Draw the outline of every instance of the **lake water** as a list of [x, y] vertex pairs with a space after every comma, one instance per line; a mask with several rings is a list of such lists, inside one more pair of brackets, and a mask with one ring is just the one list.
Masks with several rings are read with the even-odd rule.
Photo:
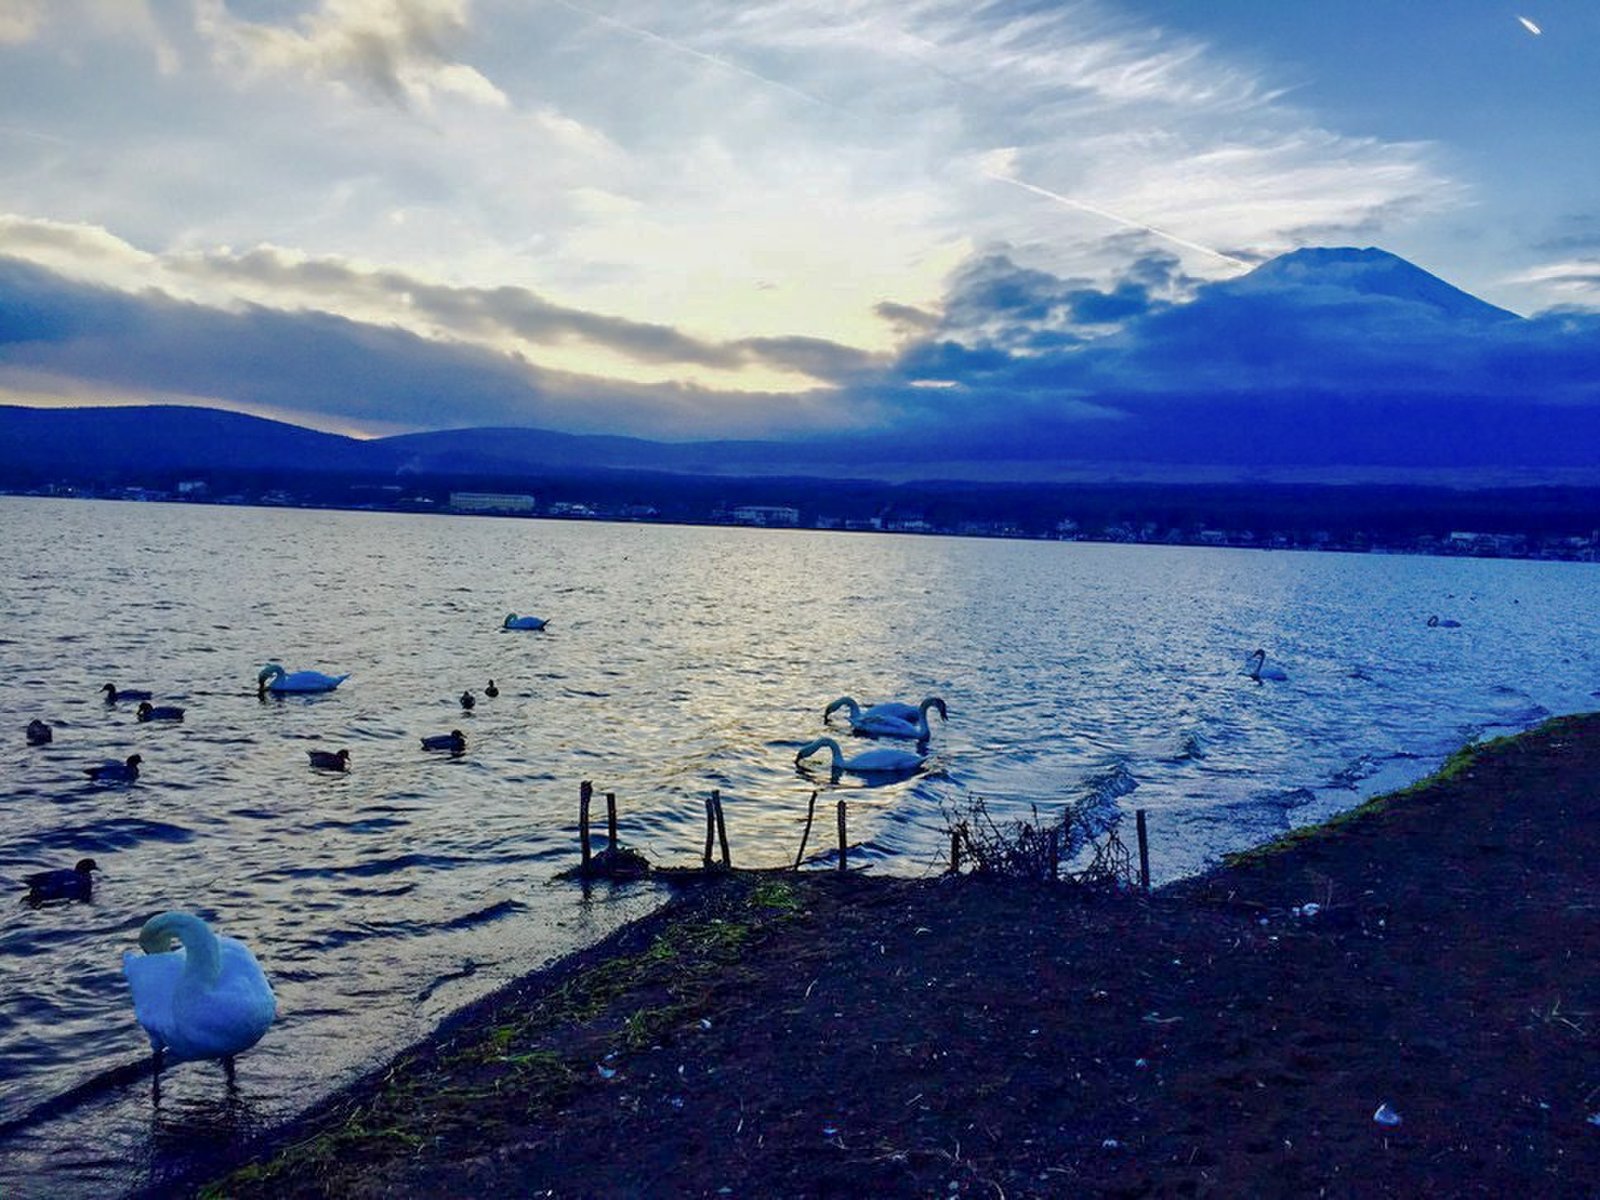
[[[665, 864], [697, 861], [708, 790], [722, 789], [735, 862], [773, 866], [793, 857], [811, 789], [846, 795], [862, 862], [901, 873], [940, 868], [947, 811], [978, 795], [1002, 818], [1122, 789], [1118, 810], [1149, 809], [1154, 873], [1164, 880], [1422, 775], [1466, 740], [1594, 706], [1600, 677], [1600, 571], [1581, 564], [1310, 554], [15, 499], [0, 499], [0, 717], [6, 778], [0, 809], [0, 880], [94, 856], [103, 869], [92, 903], [0, 909], [0, 1195], [99, 1196], [145, 1185], [247, 1130], [280, 1121], [422, 1035], [452, 1009], [654, 907], [653, 884], [583, 894], [551, 878], [574, 860], [578, 782], [618, 793], [625, 839]], [[146, 917], [173, 906], [196, 911], [255, 948], [275, 986], [281, 1016], [227, 1088], [215, 1064], [184, 1064], [165, 1073], [159, 1110], [131, 1067], [148, 1057], [119, 968]], [[887, 786], [838, 785], [794, 767], [795, 748], [824, 731], [823, 706], [847, 692], [863, 702], [944, 696], [951, 719], [935, 726], [927, 772]], [[352, 676], [326, 697], [258, 700], [255, 674], [268, 661]], [[147, 688], [188, 711], [181, 726], [138, 725], [131, 705], [103, 703], [102, 684]], [[81, 768], [138, 751], [144, 772], [133, 786], [90, 785]], [[1288, 670], [1287, 681], [1256, 684], [1241, 674], [1244, 655], [1259, 645]], [[461, 758], [422, 753], [418, 737], [458, 728], [469, 741]], [[350, 749], [347, 776], [311, 772], [306, 749]], [[550, 618], [544, 633], [502, 633], [509, 610]], [[22, 728], [36, 716], [57, 727], [52, 746], [27, 748]], [[480, 693], [471, 715], [456, 700], [465, 687]]]

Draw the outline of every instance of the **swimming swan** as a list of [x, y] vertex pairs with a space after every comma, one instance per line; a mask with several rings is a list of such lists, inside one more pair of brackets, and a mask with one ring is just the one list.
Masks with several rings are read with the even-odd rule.
[[139, 766], [142, 761], [142, 756], [138, 754], [129, 755], [123, 762], [110, 761], [99, 766], [83, 768], [84, 773], [97, 782], [133, 782], [139, 778]]
[[925, 741], [931, 736], [928, 720], [928, 711], [936, 709], [943, 720], [948, 720], [947, 708], [942, 698], [929, 696], [914, 711], [914, 718], [909, 720], [889, 714], [868, 710], [852, 722], [852, 731], [859, 735]]
[[[148, 919], [140, 931], [139, 944], [143, 954], [124, 952], [123, 967], [132, 991], [135, 1016], [148, 1035], [158, 1061], [168, 1055], [173, 1062], [220, 1058], [231, 1069], [231, 1057], [255, 1045], [276, 1017], [275, 999], [262, 969], [250, 950], [237, 939], [217, 936], [202, 919], [187, 913], [170, 911]], [[173, 939], [181, 943], [181, 949], [170, 949]]]
[[134, 701], [150, 701], [153, 697], [153, 693], [147, 690], [129, 689], [118, 690], [114, 684], [106, 683], [100, 690], [105, 693], [107, 703], [114, 703], [121, 700]]
[[1427, 627], [1432, 628], [1457, 628], [1461, 627], [1461, 622], [1457, 620], [1448, 618], [1442, 619], [1436, 615], [1431, 615], [1426, 622]]
[[258, 675], [258, 693], [264, 696], [269, 691], [275, 694], [295, 693], [299, 694], [328, 692], [337, 688], [349, 675], [330, 676], [316, 671], [299, 671], [288, 674], [280, 664], [270, 662]]
[[838, 742], [834, 738], [820, 737], [805, 745], [795, 754], [796, 765], [820, 750], [827, 749], [832, 755], [832, 773], [848, 772], [861, 775], [896, 775], [914, 773], [923, 766], [924, 756], [912, 752], [890, 748], [873, 749], [847, 759], [843, 755]]
[[1265, 680], [1278, 681], [1286, 681], [1288, 676], [1284, 669], [1274, 664], [1267, 664], [1265, 650], [1257, 648], [1246, 660], [1246, 674], [1258, 682]]
[[504, 620], [503, 629], [508, 630], [543, 630], [549, 621], [533, 616], [519, 616], [514, 613], [509, 613]]
[[139, 722], [146, 722], [154, 720], [183, 721], [185, 711], [182, 707], [170, 706], [152, 706], [149, 701], [144, 701], [139, 704], [136, 715]]
[[835, 710], [845, 709], [852, 726], [865, 718], [890, 717], [912, 723], [917, 722], [921, 707], [901, 702], [884, 702], [863, 709], [851, 696], [840, 696], [824, 709], [824, 720], [828, 719]]

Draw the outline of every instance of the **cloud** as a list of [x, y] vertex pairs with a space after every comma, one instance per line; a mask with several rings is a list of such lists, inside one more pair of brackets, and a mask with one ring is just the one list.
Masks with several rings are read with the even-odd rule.
[[1513, 276], [1509, 282], [1538, 285], [1546, 294], [1556, 296], [1562, 304], [1584, 307], [1600, 308], [1600, 256], [1582, 256], [1539, 266]]
[[196, 0], [196, 29], [210, 44], [221, 65], [258, 74], [293, 73], [336, 83], [348, 83], [400, 106], [430, 107], [439, 96], [452, 96], [481, 106], [506, 107], [506, 95], [477, 70], [450, 57], [450, 48], [464, 39], [468, 29], [468, 0], [323, 0], [319, 9], [302, 17], [296, 28], [246, 21], [231, 15], [224, 0]]

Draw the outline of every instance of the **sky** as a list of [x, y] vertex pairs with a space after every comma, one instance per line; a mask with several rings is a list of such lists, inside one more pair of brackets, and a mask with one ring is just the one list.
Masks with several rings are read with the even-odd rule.
[[[674, 439], [838, 434], [978, 436], [1015, 446], [1046, 429], [1059, 447], [1156, 412], [1193, 424], [1197, 394], [1280, 404], [1284, 395], [1450, 394], [1591, 411], [1600, 296], [1600, 7], [1587, 0], [1283, 3], [1279, 0], [1062, 0], [1016, 3], [862, 0], [0, 0], [0, 404], [176, 403], [216, 405], [359, 435], [466, 426], [515, 425]], [[1356, 293], [1342, 308], [1320, 279], [1275, 280], [1311, 342], [1262, 336], [1282, 312], [1244, 277], [1277, 254], [1322, 246], [1380, 247], [1527, 321], [1506, 325], [1429, 301]]]

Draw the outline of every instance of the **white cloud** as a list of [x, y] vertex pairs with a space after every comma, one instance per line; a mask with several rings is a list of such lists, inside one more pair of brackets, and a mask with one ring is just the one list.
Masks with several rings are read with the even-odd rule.
[[1581, 308], [1600, 308], [1600, 256], [1583, 256], [1541, 265], [1511, 276], [1506, 282], [1515, 285], [1531, 285], [1554, 306], [1573, 306]]
[[468, 0], [323, 0], [320, 9], [301, 18], [296, 28], [246, 21], [232, 16], [223, 0], [196, 0], [196, 26], [223, 64], [259, 74], [298, 73], [331, 82], [352, 84], [395, 103], [431, 107], [439, 96], [453, 96], [481, 106], [504, 107], [509, 103], [504, 93], [477, 70], [448, 56], [450, 48], [464, 38], [468, 27]]

